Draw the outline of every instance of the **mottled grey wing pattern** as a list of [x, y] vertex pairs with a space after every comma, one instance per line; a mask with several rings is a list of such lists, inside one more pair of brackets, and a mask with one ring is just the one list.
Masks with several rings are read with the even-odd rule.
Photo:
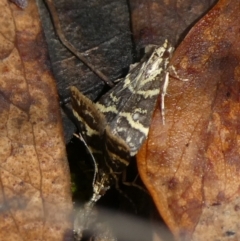
[[134, 156], [137, 152], [146, 138], [147, 137], [152, 116], [160, 90], [161, 83], [164, 79], [168, 66], [170, 57], [173, 51], [173, 47], [171, 47], [167, 40], [166, 40], [163, 46], [155, 48], [152, 54], [148, 60], [140, 63], [127, 75], [125, 79], [120, 82], [105, 95], [96, 103], [97, 107], [105, 116], [108, 124], [113, 134], [119, 136], [126, 142], [130, 149], [130, 155]]

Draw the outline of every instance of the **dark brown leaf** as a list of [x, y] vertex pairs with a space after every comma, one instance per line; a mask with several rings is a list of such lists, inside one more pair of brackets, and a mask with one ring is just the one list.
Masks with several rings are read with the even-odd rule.
[[[68, 41], [80, 52], [84, 55], [87, 60], [98, 70], [102, 71], [109, 79], [114, 80], [120, 77], [123, 73], [123, 68], [127, 68], [131, 62], [131, 33], [129, 27], [129, 16], [126, 1], [122, 0], [93, 1], [65, 0], [51, 1], [56, 8], [58, 16], [63, 33]], [[62, 45], [55, 33], [49, 13], [42, 0], [38, 0], [43, 26], [49, 48], [49, 53], [53, 66], [53, 70], [58, 82], [59, 95], [68, 97], [70, 93], [68, 87], [72, 85], [78, 87], [81, 91], [92, 99], [96, 98], [102, 90], [104, 83], [101, 79], [97, 78], [96, 75]]]
[[196, 24], [176, 51], [172, 62], [181, 78], [188, 78], [187, 82], [171, 78], [166, 99], [166, 126], [162, 125], [160, 108], [156, 108], [150, 132], [149, 138], [138, 155], [138, 165], [141, 176], [155, 201], [159, 211], [177, 239], [182, 240], [227, 240], [231, 239], [238, 240], [240, 233], [238, 225], [240, 216], [239, 210], [240, 202], [240, 167], [239, 163], [240, 157], [240, 105], [239, 98], [240, 88], [239, 84], [240, 78], [240, 32], [239, 1], [221, 0], [207, 15]]

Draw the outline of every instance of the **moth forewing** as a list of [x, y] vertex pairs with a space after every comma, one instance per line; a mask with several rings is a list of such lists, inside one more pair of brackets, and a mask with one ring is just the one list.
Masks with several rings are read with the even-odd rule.
[[[103, 144], [102, 139], [103, 134], [105, 130], [105, 128], [107, 124], [105, 117], [96, 107], [94, 103], [80, 92], [76, 87], [72, 86], [70, 87], [71, 95], [71, 100], [73, 112], [74, 115], [77, 120], [77, 123], [82, 135], [90, 150], [94, 153], [98, 153], [102, 155]], [[102, 147], [98, 146], [102, 144]]]
[[89, 126], [93, 131], [94, 132], [98, 132], [98, 135], [102, 135], [105, 129], [106, 123], [107, 125], [106, 120], [104, 114], [103, 114], [98, 110], [93, 102], [88, 98], [81, 93], [76, 87], [72, 86], [70, 87], [71, 95], [71, 101], [73, 109], [73, 112], [78, 121], [83, 122]]
[[148, 135], [148, 131], [152, 116], [160, 90], [161, 85], [165, 78], [166, 73], [168, 69], [169, 60], [173, 52], [174, 48], [166, 40], [162, 46], [156, 47], [147, 61], [141, 63], [132, 70], [118, 85], [111, 89], [109, 93], [102, 97], [96, 105], [101, 112], [105, 114], [106, 120], [110, 127], [113, 134], [120, 136], [128, 145], [130, 149], [130, 155], [134, 156], [137, 152]]
[[[164, 70], [161, 67], [163, 60], [163, 56], [166, 52], [171, 50], [172, 47], [168, 47], [169, 45], [167, 39], [162, 47], [158, 47], [151, 45], [151, 47], [145, 47], [148, 49], [147, 54], [151, 51], [152, 53], [148, 59], [145, 57], [143, 58], [145, 61], [131, 65], [129, 74], [123, 79], [98, 101], [96, 104], [101, 112], [105, 114], [107, 122], [110, 123], [115, 119], [117, 115], [121, 110], [125, 108], [125, 103], [129, 102], [132, 103], [130, 98], [132, 98], [137, 91], [141, 91], [146, 82], [150, 82], [155, 80], [155, 76], [160, 74]], [[160, 88], [153, 88], [158, 94]], [[160, 83], [156, 83], [158, 87]], [[150, 75], [150, 80], [148, 79]], [[167, 49], [164, 51], [162, 50]]]
[[109, 126], [107, 126], [105, 132], [105, 154], [105, 159], [107, 163], [107, 166], [111, 169], [113, 173], [122, 173], [123, 170], [129, 165], [130, 157], [130, 151], [129, 147], [126, 142], [113, 133], [112, 132]]

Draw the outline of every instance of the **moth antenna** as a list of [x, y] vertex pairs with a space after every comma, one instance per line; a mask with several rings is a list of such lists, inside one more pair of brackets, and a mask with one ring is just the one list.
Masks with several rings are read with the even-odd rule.
[[136, 183], [137, 180], [139, 176], [139, 175], [138, 173], [132, 182], [130, 182], [126, 181], [126, 170], [124, 170], [122, 176], [122, 183], [127, 186], [131, 186], [136, 188], [149, 195], [149, 191], [148, 193], [147, 189], [144, 188], [137, 184]]
[[94, 185], [96, 180], [96, 176], [98, 172], [98, 166], [96, 161], [92, 153], [92, 152], [88, 146], [86, 142], [81, 134], [81, 133], [77, 134], [74, 134], [76, 137], [82, 141], [87, 150], [90, 155], [94, 165], [94, 174], [92, 184], [93, 189], [94, 187]]

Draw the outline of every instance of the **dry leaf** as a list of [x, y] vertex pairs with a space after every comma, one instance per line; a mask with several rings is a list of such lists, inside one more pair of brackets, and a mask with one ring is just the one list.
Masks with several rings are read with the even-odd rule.
[[1, 12], [0, 21], [0, 70], [1, 74], [0, 83], [0, 156], [0, 241], [21, 240], [42, 240], [46, 241], [63, 240], [71, 229], [70, 216], [72, 204], [71, 199], [69, 171], [66, 156], [55, 84], [50, 71], [47, 56], [46, 45], [43, 39], [42, 31], [35, 1], [30, 1], [28, 6], [24, 11], [6, 0], [1, 0], [0, 5]]
[[240, 141], [240, 107], [239, 98], [240, 88], [239, 84], [240, 78], [240, 19], [239, 15], [240, 1], [221, 0], [209, 13], [196, 24], [176, 51], [172, 62], [181, 78], [188, 78], [187, 82], [171, 78], [166, 99], [166, 126], [162, 125], [160, 107], [156, 108], [148, 140], [144, 145], [138, 155], [138, 163], [140, 174], [155, 202], [159, 211], [177, 239], [182, 240], [240, 240], [239, 222], [240, 214]]

